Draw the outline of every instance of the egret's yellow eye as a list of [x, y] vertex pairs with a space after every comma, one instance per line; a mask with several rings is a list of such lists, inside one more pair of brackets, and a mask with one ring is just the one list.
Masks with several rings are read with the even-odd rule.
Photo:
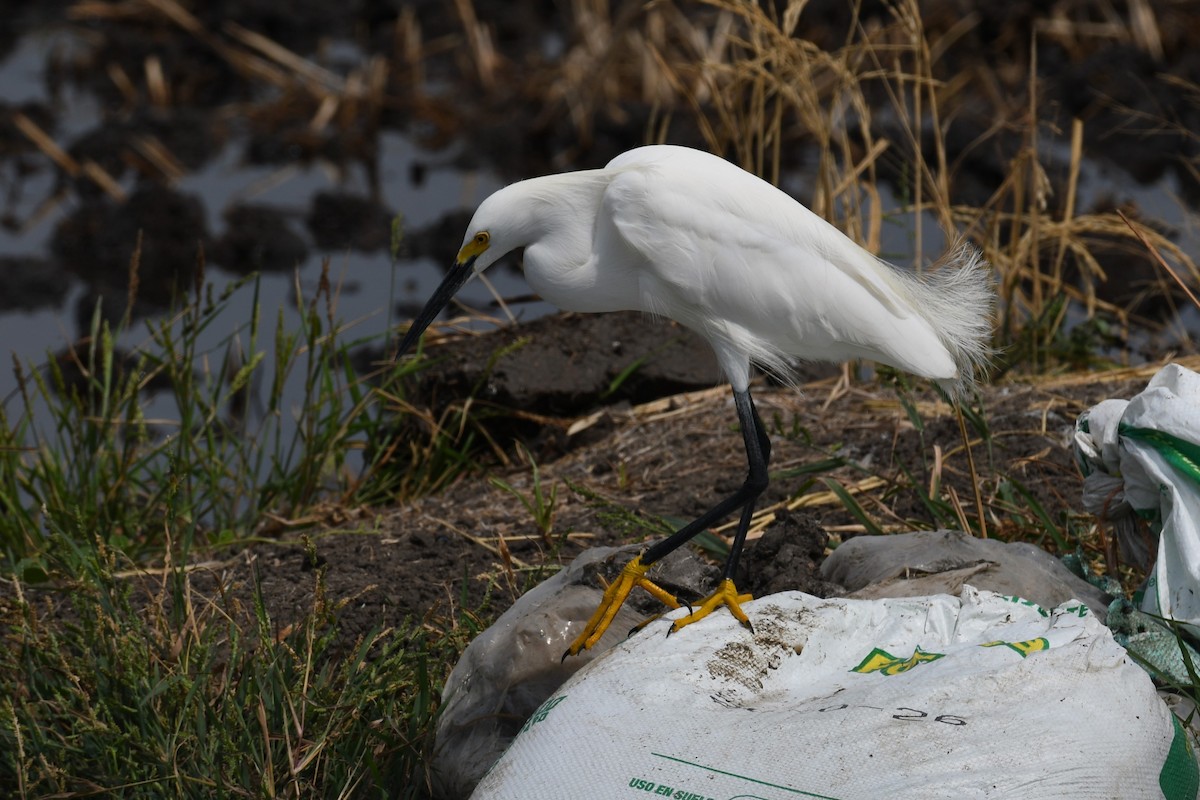
[[486, 231], [481, 231], [473, 236], [461, 249], [458, 256], [457, 262], [461, 264], [475, 258], [488, 249], [490, 238], [490, 234]]

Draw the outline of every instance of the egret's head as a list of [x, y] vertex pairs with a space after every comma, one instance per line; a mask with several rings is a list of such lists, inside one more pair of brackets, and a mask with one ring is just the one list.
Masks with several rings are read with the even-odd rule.
[[399, 355], [404, 355], [464, 284], [475, 274], [483, 271], [508, 252], [528, 243], [523, 236], [520, 215], [514, 215], [512, 205], [505, 198], [511, 199], [513, 186], [492, 195], [481, 204], [473, 218], [458, 254], [442, 282], [413, 322], [400, 345]]
[[512, 184], [497, 191], [483, 200], [476, 210], [466, 231], [454, 265], [470, 264], [474, 272], [481, 273], [508, 253], [537, 241], [544, 234], [548, 215], [553, 207], [553, 202], [548, 202], [540, 188], [547, 183], [547, 178], [536, 178]]

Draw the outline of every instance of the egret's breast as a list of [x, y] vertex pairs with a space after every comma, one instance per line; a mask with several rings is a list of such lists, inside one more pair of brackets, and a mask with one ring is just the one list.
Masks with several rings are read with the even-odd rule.
[[636, 280], [617, 258], [606, 259], [587, 251], [560, 246], [544, 246], [540, 243], [526, 248], [524, 262], [526, 279], [531, 289], [548, 302], [564, 310], [589, 313], [628, 310], [639, 310]]

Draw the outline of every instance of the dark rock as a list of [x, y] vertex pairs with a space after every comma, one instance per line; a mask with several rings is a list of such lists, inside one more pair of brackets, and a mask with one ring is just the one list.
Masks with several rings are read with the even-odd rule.
[[459, 338], [442, 344], [435, 342], [424, 351], [431, 365], [420, 373], [415, 400], [434, 409], [473, 397], [501, 406], [554, 416], [572, 417], [603, 404], [624, 401], [636, 404], [676, 393], [710, 387], [722, 379], [709, 344], [680, 324], [635, 312], [603, 314], [570, 314], [554, 315], [478, 337]]

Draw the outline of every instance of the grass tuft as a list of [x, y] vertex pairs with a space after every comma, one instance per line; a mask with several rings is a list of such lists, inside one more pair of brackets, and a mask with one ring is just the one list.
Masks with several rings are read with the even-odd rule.
[[197, 589], [194, 574], [180, 567], [166, 569], [160, 579], [136, 581], [116, 572], [123, 559], [98, 537], [63, 529], [56, 540], [55, 573], [73, 575], [69, 607], [58, 611], [58, 620], [44, 617], [47, 593], [16, 578], [8, 581], [12, 599], [0, 609], [0, 696], [0, 776], [13, 797], [106, 795], [128, 797], [425, 797], [424, 764], [444, 666], [465, 643], [422, 625], [376, 630], [348, 646], [338, 645], [332, 610], [323, 602], [323, 570], [314, 570], [315, 601], [301, 620], [290, 624], [271, 618], [256, 585], [251, 608], [241, 606], [226, 586], [207, 597]]

